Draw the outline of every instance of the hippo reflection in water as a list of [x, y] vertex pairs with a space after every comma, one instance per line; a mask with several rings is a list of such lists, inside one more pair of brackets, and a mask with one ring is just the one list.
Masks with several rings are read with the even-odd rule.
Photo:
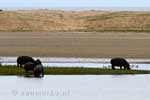
[[40, 77], [42, 75], [43, 78], [44, 76], [44, 72], [42, 64], [40, 60], [38, 58], [34, 63], [32, 62], [27, 62], [24, 66], [24, 68], [27, 75], [28, 71], [33, 71], [34, 73], [35, 78], [36, 77]]
[[115, 69], [115, 67], [120, 67], [121, 70], [123, 66], [124, 68], [125, 69], [130, 70], [130, 66], [128, 62], [123, 58], [113, 58], [112, 60], [111, 58], [111, 62], [110, 60], [112, 67], [112, 69]]
[[27, 63], [30, 62], [34, 63], [35, 62], [33, 58], [28, 56], [19, 56], [17, 59], [17, 66], [19, 67], [23, 67], [21, 66]]

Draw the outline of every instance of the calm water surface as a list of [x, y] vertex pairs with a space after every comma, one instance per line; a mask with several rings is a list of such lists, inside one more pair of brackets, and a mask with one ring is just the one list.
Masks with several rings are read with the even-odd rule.
[[0, 96], [1, 100], [149, 100], [150, 98], [150, 75], [81, 75], [51, 75], [45, 75], [45, 77], [43, 78], [34, 78], [32, 77], [28, 78], [21, 76], [0, 76], [0, 84], [1, 82], [0, 89]]

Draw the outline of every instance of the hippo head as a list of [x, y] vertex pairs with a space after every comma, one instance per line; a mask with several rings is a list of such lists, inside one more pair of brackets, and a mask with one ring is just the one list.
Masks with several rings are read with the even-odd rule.
[[130, 70], [130, 66], [128, 62], [127, 61], [126, 67], [129, 71]]
[[35, 62], [35, 66], [36, 65], [42, 64], [41, 60], [39, 59], [38, 58]]

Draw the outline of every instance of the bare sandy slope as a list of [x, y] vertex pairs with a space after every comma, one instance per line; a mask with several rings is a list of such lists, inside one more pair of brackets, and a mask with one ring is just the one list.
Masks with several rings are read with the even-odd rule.
[[117, 57], [138, 58], [150, 58], [150, 34], [148, 33], [133, 33], [129, 32], [123, 33], [120, 32], [116, 33], [110, 32], [106, 33], [90, 33], [74, 32], [62, 33], [64, 32], [57, 33], [49, 32], [45, 33], [37, 32], [1, 32], [0, 35], [0, 56], [13, 56], [26, 55], [35, 56], [64, 57]]

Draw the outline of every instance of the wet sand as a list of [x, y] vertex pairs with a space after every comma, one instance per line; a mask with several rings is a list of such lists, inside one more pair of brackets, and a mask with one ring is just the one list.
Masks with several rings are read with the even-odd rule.
[[42, 56], [53, 57], [92, 57], [109, 58], [116, 57], [137, 58], [150, 58], [150, 35], [149, 33], [145, 33], [125, 32], [127, 33], [119, 32], [98, 32], [100, 33], [94, 32], [89, 33], [91, 32], [86, 33], [82, 32], [58, 32], [60, 33], [52, 32], [0, 32], [0, 56], [17, 56], [22, 55], [39, 56], [44, 57]]

